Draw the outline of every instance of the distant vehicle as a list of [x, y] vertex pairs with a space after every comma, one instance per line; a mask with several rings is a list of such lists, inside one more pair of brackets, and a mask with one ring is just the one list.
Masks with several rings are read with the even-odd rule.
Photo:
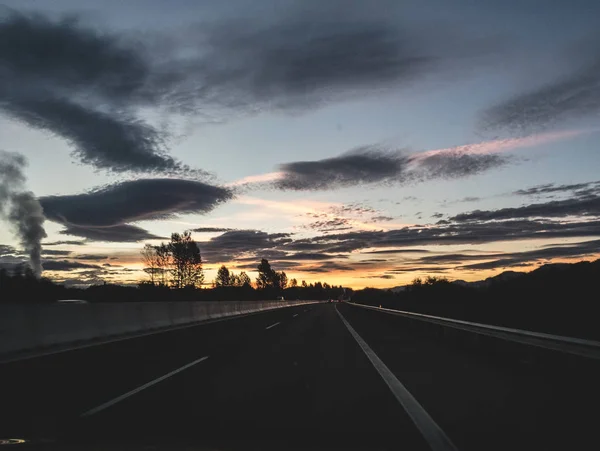
[[76, 300], [69, 299], [65, 300], [58, 300], [57, 303], [66, 304], [88, 304], [88, 301], [84, 300]]
[[284, 301], [285, 300], [283, 296], [279, 296], [278, 295], [277, 300]]

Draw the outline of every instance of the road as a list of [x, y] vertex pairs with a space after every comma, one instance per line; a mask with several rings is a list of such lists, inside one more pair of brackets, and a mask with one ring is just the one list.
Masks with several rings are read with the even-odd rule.
[[0, 436], [48, 440], [44, 448], [84, 449], [91, 443], [102, 443], [114, 449], [150, 445], [171, 449], [193, 445], [195, 449], [323, 449], [408, 450], [447, 449], [469, 450], [544, 449], [599, 449], [597, 433], [600, 369], [597, 362], [571, 356], [537, 359], [459, 343], [407, 327], [407, 319], [343, 304], [316, 304], [276, 310], [2, 365], [0, 369], [1, 385]]

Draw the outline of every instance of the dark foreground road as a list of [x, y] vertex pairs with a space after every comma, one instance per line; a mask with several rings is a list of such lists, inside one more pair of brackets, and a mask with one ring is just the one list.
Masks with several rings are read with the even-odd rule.
[[[539, 358], [502, 352], [491, 347], [471, 346], [439, 336], [416, 332], [405, 319], [344, 304], [324, 304], [289, 308], [8, 364], [0, 365], [0, 437], [27, 438], [47, 449], [313, 449], [418, 450], [433, 449], [485, 450], [528, 449], [600, 449], [600, 440], [597, 436], [600, 370], [596, 362], [574, 357]], [[357, 340], [366, 345], [371, 361]], [[406, 400], [406, 389], [415, 398]]]

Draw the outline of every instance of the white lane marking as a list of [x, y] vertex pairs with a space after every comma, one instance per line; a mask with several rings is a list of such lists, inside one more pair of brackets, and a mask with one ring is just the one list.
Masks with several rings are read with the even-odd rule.
[[297, 317], [298, 315], [299, 314], [294, 314], [293, 317]]
[[457, 451], [454, 445], [443, 431], [405, 387], [348, 322], [335, 306], [336, 311], [344, 324], [390, 389], [396, 398], [410, 417], [425, 439], [428, 443], [431, 449], [435, 451]]
[[268, 330], [280, 324], [280, 322], [277, 322], [267, 327], [266, 326], [266, 330]]
[[204, 356], [166, 374], [143, 385], [96, 407], [89, 410], [80, 415], [83, 417], [88, 417], [108, 408], [129, 397], [166, 379], [195, 365], [209, 358], [209, 356]]

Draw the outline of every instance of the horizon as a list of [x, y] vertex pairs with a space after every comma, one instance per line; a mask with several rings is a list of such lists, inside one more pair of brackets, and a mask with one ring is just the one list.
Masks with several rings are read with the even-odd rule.
[[529, 272], [545, 264], [590, 261], [600, 258], [600, 152], [596, 151], [600, 130], [599, 50], [595, 42], [600, 3], [578, 0], [581, 8], [557, 5], [539, 10], [532, 1], [486, 2], [407, 2], [379, 1], [368, 7], [356, 2], [245, 1], [228, 2], [147, 1], [143, 16], [131, 4], [61, 1], [27, 3], [3, 0], [0, 11], [0, 49], [0, 209], [5, 226], [0, 231], [0, 269], [28, 261], [50, 279], [68, 286], [101, 283], [135, 284], [146, 279], [140, 253], [144, 244], [166, 242], [171, 233], [190, 230], [201, 251], [207, 284], [222, 264], [237, 273], [245, 270], [254, 282], [261, 257], [290, 278], [354, 288], [393, 288], [430, 275], [472, 282], [508, 271]]

